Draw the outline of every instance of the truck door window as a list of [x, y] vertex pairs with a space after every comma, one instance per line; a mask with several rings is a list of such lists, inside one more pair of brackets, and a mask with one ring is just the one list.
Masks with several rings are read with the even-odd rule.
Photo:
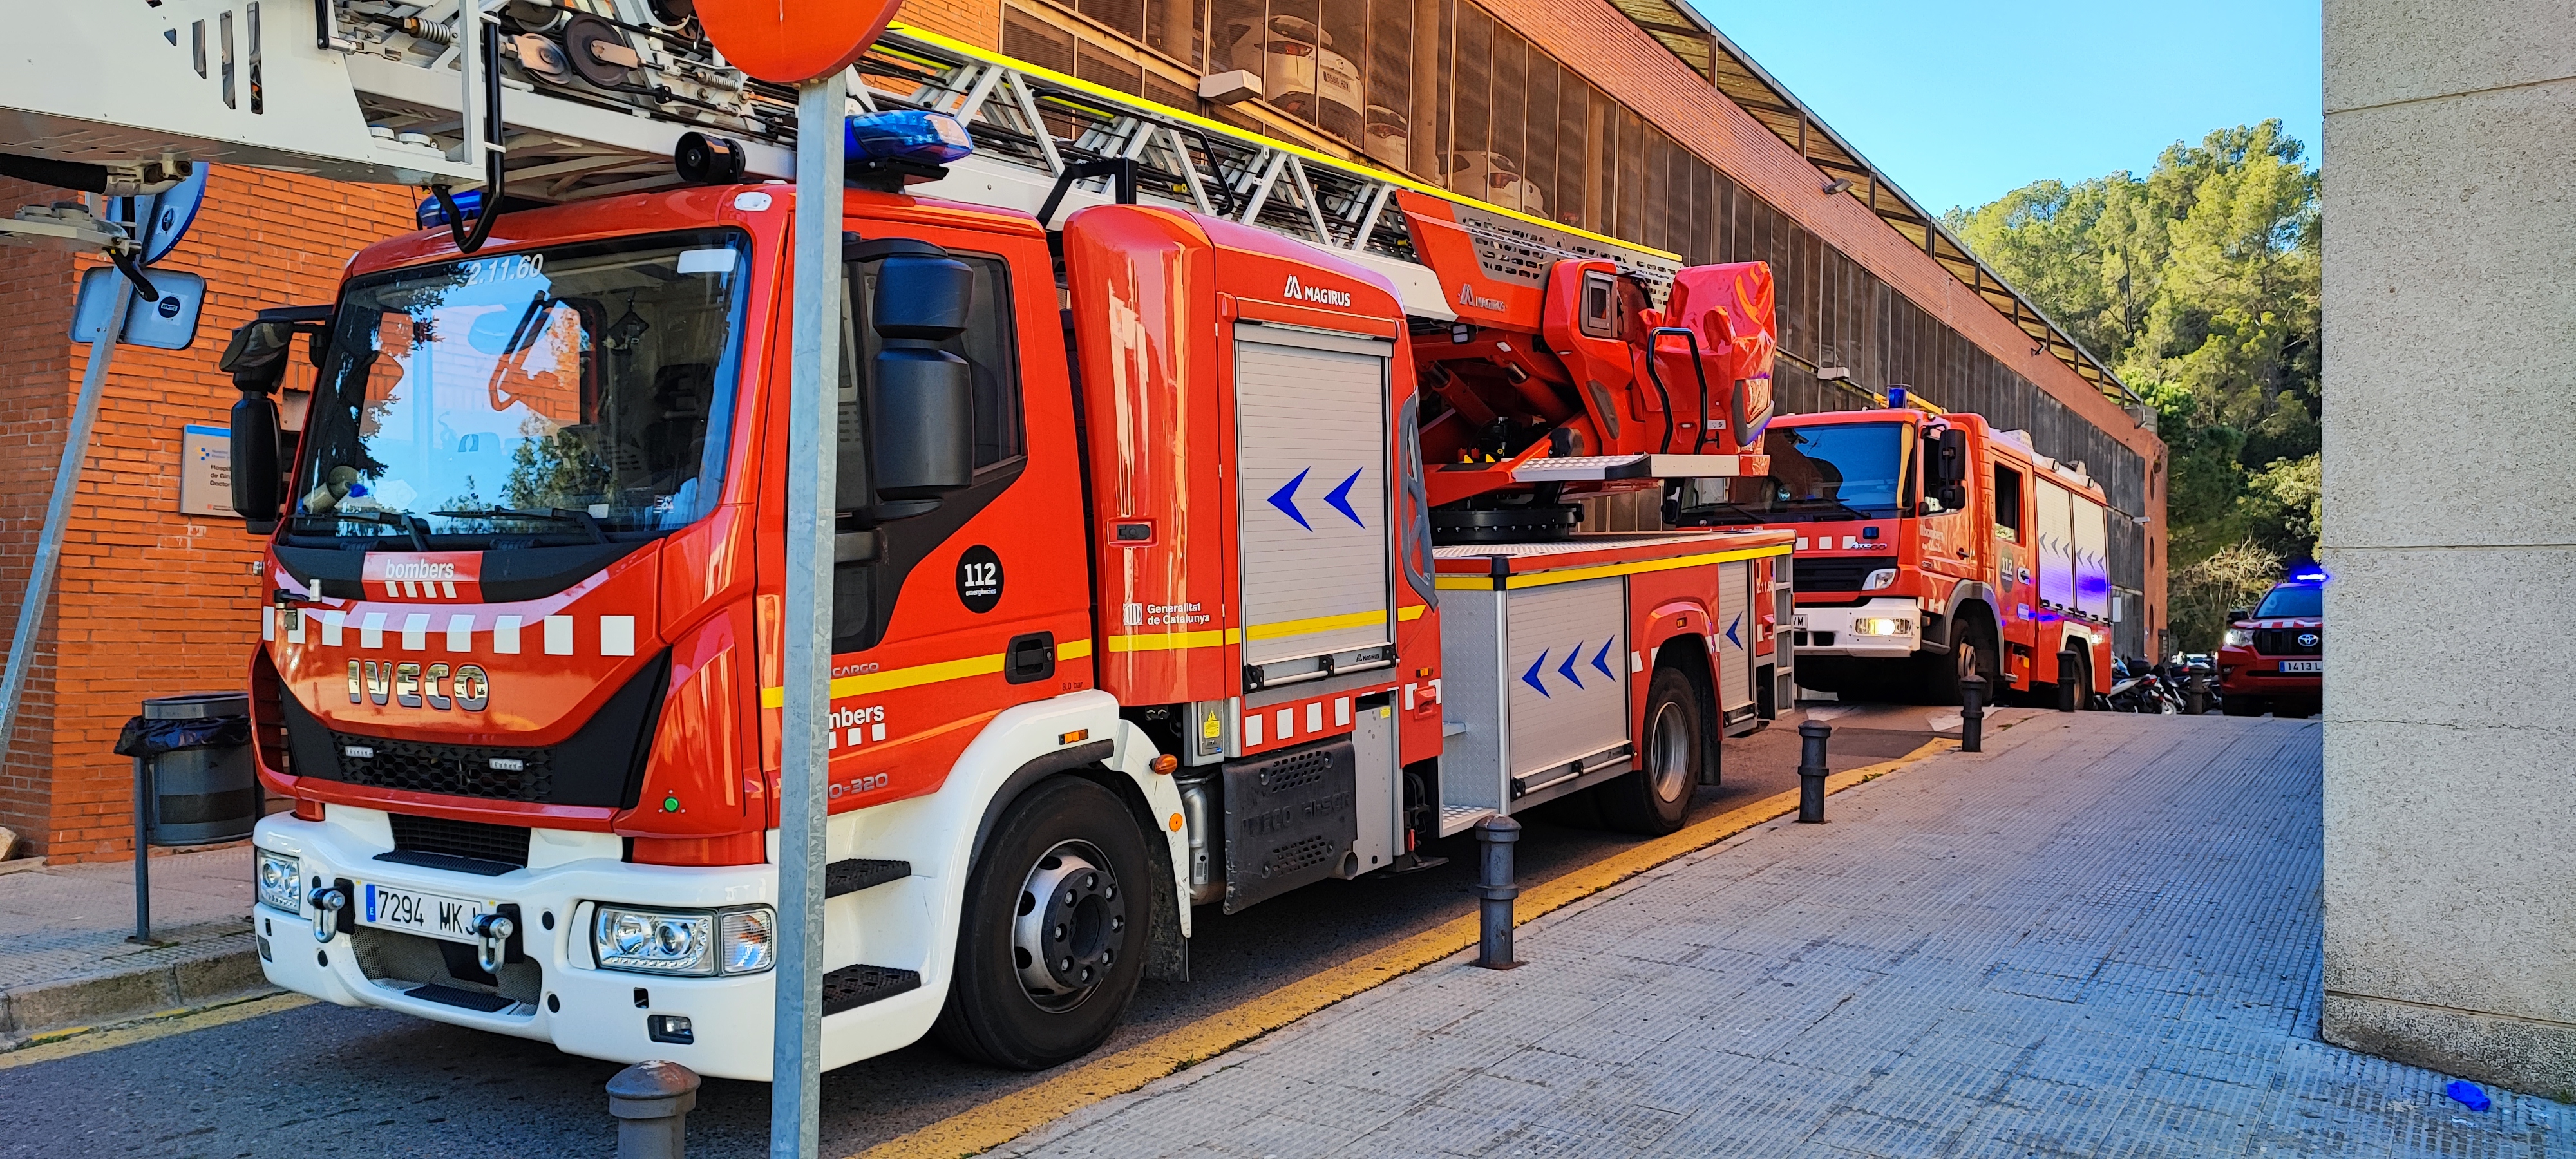
[[[1008, 262], [1000, 256], [953, 251], [947, 255], [975, 271], [968, 328], [939, 347], [971, 364], [977, 491], [1006, 481], [1025, 460], [1025, 435], [1014, 304]], [[867, 415], [863, 404], [865, 377], [883, 343], [870, 324], [879, 262], [863, 261], [848, 264], [843, 307], [838, 470], [842, 473], [842, 507], [867, 494]], [[883, 622], [877, 611], [880, 600], [890, 600], [902, 577], [880, 574], [875, 551], [858, 558], [842, 557], [835, 565], [834, 649], [842, 653], [872, 647]], [[894, 519], [872, 534], [880, 538], [904, 533], [905, 520]], [[844, 532], [856, 526], [845, 519]]]
[[2022, 519], [2021, 513], [2022, 475], [2014, 469], [1999, 465], [1995, 468], [1993, 509], [1996, 536], [2010, 542], [2019, 543], [2022, 539], [2021, 533]]

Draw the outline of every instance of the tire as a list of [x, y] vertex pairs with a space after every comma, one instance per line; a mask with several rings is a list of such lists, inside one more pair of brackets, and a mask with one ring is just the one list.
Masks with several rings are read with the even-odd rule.
[[[2078, 665], [2072, 679], [2076, 694], [2076, 712], [2093, 711], [2095, 694], [2089, 653], [2079, 653]], [[2060, 672], [2061, 686], [2068, 678], [2066, 673]]]
[[1710, 749], [1697, 683], [1677, 668], [1658, 666], [1650, 682], [1639, 748], [1639, 768], [1598, 787], [1594, 792], [1603, 821], [1614, 830], [1656, 837], [1679, 830], [1686, 818], [1702, 767], [1715, 756]]
[[[956, 1054], [1000, 1068], [1034, 1072], [1068, 1062], [1097, 1048], [1119, 1024], [1141, 981], [1150, 937], [1149, 863], [1137, 821], [1112, 791], [1079, 777], [1059, 776], [1037, 783], [1010, 804], [992, 831], [968, 879], [951, 987], [932, 1036]], [[1027, 951], [1046, 948], [1046, 962]]]
[[1925, 653], [1917, 659], [1921, 667], [1920, 697], [1923, 704], [1938, 706], [1956, 706], [1963, 703], [1960, 682], [1972, 671], [1987, 680], [1986, 703], [1991, 707], [2000, 688], [2000, 657], [1992, 629], [1982, 622], [1973, 621], [1962, 625], [1947, 654]]
[[2228, 695], [2223, 698], [2222, 709], [2224, 715], [2231, 717], [2259, 717], [2268, 709], [2261, 698], [2239, 695]]

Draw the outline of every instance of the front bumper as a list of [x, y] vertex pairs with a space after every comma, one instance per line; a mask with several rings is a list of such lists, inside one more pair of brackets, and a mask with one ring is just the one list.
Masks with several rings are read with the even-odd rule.
[[[1792, 636], [1798, 656], [1842, 656], [1878, 658], [1903, 658], [1920, 650], [1923, 625], [1919, 600], [1913, 597], [1879, 597], [1856, 606], [1838, 607], [1799, 606], [1796, 610], [1798, 632]], [[1905, 633], [1860, 635], [1853, 629], [1862, 620], [1902, 620], [1909, 628]]]
[[[305, 822], [283, 813], [260, 821], [254, 835], [258, 847], [298, 857], [309, 903], [297, 914], [257, 903], [252, 912], [265, 975], [275, 985], [337, 1004], [391, 1009], [431, 1020], [545, 1042], [571, 1054], [623, 1063], [662, 1059], [681, 1063], [702, 1075], [759, 1081], [769, 1078], [774, 1010], [773, 973], [684, 979], [592, 967], [588, 925], [594, 903], [606, 902], [681, 909], [709, 909], [775, 902], [773, 866], [678, 868], [627, 864], [618, 859], [613, 836], [570, 833], [555, 853], [590, 854], [559, 862], [533, 856], [532, 867], [492, 876], [375, 860], [391, 846], [367, 831], [383, 828], [382, 813], [334, 806], [326, 822]], [[341, 879], [518, 905], [522, 961], [502, 967], [496, 998], [511, 1002], [504, 1010], [477, 1009], [414, 994], [439, 979], [418, 976], [437, 969], [437, 948], [423, 937], [360, 928], [316, 941], [309, 902], [316, 879], [325, 887]], [[653, 1041], [646, 1022], [655, 1014], [690, 1018], [694, 1042]], [[546, 851], [548, 831], [539, 831], [531, 849]]]

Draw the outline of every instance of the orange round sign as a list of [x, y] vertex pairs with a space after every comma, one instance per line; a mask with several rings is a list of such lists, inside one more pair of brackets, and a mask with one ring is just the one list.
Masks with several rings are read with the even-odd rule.
[[695, 10], [710, 39], [730, 63], [757, 78], [776, 83], [794, 84], [829, 75], [854, 63], [891, 22], [900, 0], [696, 0]]

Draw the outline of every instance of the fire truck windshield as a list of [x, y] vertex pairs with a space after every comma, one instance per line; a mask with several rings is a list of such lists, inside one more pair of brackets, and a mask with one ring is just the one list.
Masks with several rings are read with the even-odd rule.
[[1797, 426], [1776, 423], [1765, 433], [1762, 450], [1770, 456], [1771, 472], [1768, 477], [1709, 480], [1694, 485], [1688, 521], [1719, 525], [1899, 518], [1906, 502], [1909, 447], [1906, 424], [1891, 421]]
[[735, 231], [708, 230], [483, 257], [371, 275], [352, 282], [340, 306], [306, 426], [289, 539], [400, 539], [413, 546], [468, 548], [506, 537], [528, 544], [562, 544], [645, 537], [685, 525], [711, 510], [722, 477], [735, 394], [748, 270], [748, 241]]

